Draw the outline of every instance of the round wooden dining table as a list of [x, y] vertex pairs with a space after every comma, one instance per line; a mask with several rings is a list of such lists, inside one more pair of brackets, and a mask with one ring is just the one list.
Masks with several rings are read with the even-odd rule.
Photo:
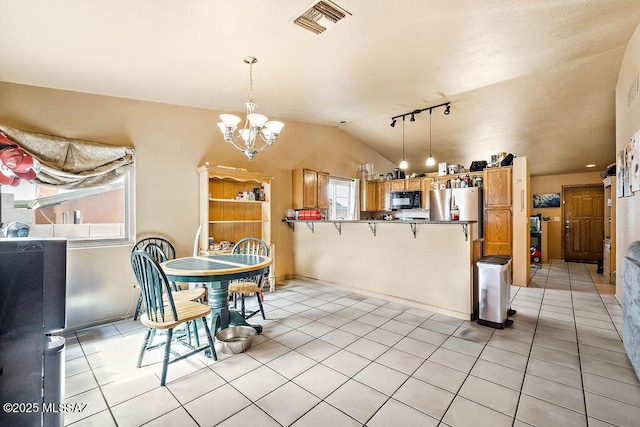
[[229, 310], [228, 297], [228, 287], [230, 281], [266, 274], [272, 262], [271, 258], [266, 256], [239, 254], [218, 254], [220, 255], [201, 256], [178, 258], [161, 263], [162, 268], [168, 280], [175, 282], [204, 283], [208, 291], [208, 303], [212, 311], [212, 321], [211, 330], [216, 333], [230, 325], [236, 326], [241, 325], [254, 327], [258, 333], [262, 333], [262, 325], [249, 325], [239, 312]]

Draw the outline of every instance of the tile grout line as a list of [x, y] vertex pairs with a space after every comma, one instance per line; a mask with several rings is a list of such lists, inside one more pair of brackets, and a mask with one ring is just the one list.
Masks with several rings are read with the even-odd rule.
[[584, 417], [588, 426], [589, 424], [589, 420], [588, 411], [586, 399], [586, 394], [584, 384], [584, 380], [582, 368], [582, 359], [580, 355], [580, 344], [578, 330], [578, 326], [576, 322], [574, 299], [572, 283], [571, 276], [571, 272], [569, 268], [569, 284], [572, 307], [574, 322], [576, 326], [575, 337], [576, 335], [576, 345], [578, 353], [578, 361], [580, 376], [581, 386], [585, 411]]
[[546, 291], [549, 273], [553, 262], [552, 260], [547, 271], [545, 281], [545, 285], [543, 289], [542, 294], [540, 305], [536, 319], [535, 327], [534, 327], [532, 340], [530, 345], [529, 352], [527, 358], [527, 362], [524, 369], [524, 373], [518, 396], [518, 400], [516, 406], [512, 423], [512, 426], [514, 426], [517, 419], [517, 416], [521, 398], [522, 397], [524, 385], [527, 375], [529, 363], [531, 359], [531, 354], [534, 343], [537, 330], [540, 318], [540, 314], [542, 310], [542, 306], [544, 302], [544, 298]]

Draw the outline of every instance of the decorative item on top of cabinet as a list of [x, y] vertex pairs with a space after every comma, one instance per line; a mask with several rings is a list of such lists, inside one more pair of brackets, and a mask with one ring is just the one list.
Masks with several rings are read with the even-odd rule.
[[[200, 222], [202, 229], [200, 240], [201, 251], [206, 252], [209, 248], [209, 241], [211, 237], [214, 244], [221, 241], [236, 242], [245, 237], [257, 237], [270, 244], [270, 196], [271, 177], [266, 175], [228, 167], [211, 167], [207, 165], [198, 168], [200, 179]], [[255, 200], [256, 189], [258, 194], [262, 195], [263, 200]], [[252, 200], [251, 194], [255, 195]]]
[[329, 179], [329, 174], [325, 172], [319, 172], [308, 169], [297, 169], [292, 171], [292, 204], [293, 209], [321, 209], [325, 210], [329, 208], [328, 196], [327, 191]]

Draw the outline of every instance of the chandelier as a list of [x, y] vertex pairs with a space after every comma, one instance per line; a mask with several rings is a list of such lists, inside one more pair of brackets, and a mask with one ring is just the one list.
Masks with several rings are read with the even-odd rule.
[[253, 93], [253, 66], [257, 61], [257, 57], [249, 56], [244, 59], [245, 63], [249, 64], [250, 87], [248, 100], [245, 104], [247, 114], [244, 127], [236, 133], [237, 127], [241, 120], [240, 117], [230, 114], [222, 114], [219, 116], [222, 121], [217, 124], [223, 135], [225, 141], [230, 143], [237, 149], [244, 152], [248, 159], [250, 160], [259, 152], [275, 143], [281, 130], [284, 126], [283, 122], [273, 121], [268, 121], [268, 117], [256, 113], [257, 104], [254, 102]]

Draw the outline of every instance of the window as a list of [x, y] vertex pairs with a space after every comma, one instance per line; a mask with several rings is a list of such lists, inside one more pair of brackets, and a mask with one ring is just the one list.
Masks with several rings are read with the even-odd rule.
[[358, 188], [356, 180], [342, 178], [330, 177], [328, 189], [329, 207], [329, 220], [341, 219], [350, 220], [358, 219], [358, 213], [357, 200]]
[[29, 237], [63, 237], [68, 239], [71, 246], [120, 244], [132, 242], [133, 238], [133, 178], [131, 170], [112, 183], [82, 189], [70, 190], [23, 181], [16, 187], [0, 186], [2, 209], [0, 219], [5, 226], [14, 222], [22, 223], [29, 226]]

